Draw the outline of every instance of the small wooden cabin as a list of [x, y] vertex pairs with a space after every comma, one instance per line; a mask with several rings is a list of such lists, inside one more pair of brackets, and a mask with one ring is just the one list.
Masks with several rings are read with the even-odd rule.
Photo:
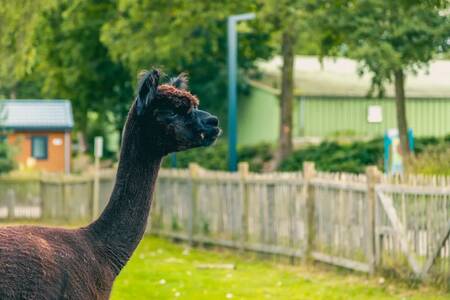
[[61, 172], [70, 173], [71, 151], [71, 132], [74, 126], [71, 102], [68, 100], [4, 100], [0, 102], [0, 114], [1, 139], [7, 139], [8, 143], [17, 147], [17, 161], [20, 168], [32, 168], [49, 172]]

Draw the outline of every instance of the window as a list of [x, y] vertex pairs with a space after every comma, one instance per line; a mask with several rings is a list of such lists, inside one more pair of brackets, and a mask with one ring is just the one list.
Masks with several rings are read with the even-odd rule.
[[36, 159], [44, 160], [47, 159], [48, 155], [48, 138], [45, 136], [33, 136], [31, 139], [31, 145], [32, 147], [31, 152], [31, 156]]

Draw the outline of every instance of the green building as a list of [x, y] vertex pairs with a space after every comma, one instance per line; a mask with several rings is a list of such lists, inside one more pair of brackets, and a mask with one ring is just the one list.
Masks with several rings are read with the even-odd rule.
[[[326, 59], [321, 63], [314, 57], [303, 57], [296, 57], [295, 75], [296, 79], [296, 99], [294, 107], [294, 141], [312, 137], [319, 138], [341, 135], [364, 137], [381, 136], [388, 128], [396, 128], [395, 103], [392, 85], [386, 85], [386, 97], [379, 99], [366, 97], [370, 87], [370, 76], [357, 76], [357, 63], [348, 59]], [[450, 61], [434, 61], [426, 72], [408, 75], [405, 89], [407, 98], [407, 119], [416, 136], [442, 136], [450, 134]], [[277, 81], [280, 59], [276, 58], [272, 61], [259, 65], [265, 75], [258, 81], [249, 80], [252, 87], [250, 96], [240, 97], [238, 115], [238, 141], [240, 145], [262, 142], [275, 142], [278, 136], [279, 126], [279, 93]]]

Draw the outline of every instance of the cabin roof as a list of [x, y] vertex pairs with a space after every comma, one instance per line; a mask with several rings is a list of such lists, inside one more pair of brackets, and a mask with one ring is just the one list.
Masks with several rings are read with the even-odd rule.
[[[354, 60], [346, 58], [335, 58], [325, 57], [321, 63], [317, 56], [296, 56], [294, 69], [295, 85], [296, 94], [308, 96], [346, 96], [365, 97], [370, 89], [371, 81], [370, 74], [358, 75], [358, 63]], [[407, 97], [421, 98], [450, 98], [450, 60], [432, 60], [428, 67], [414, 74], [410, 72], [406, 74], [405, 89], [405, 93]], [[258, 63], [258, 67], [264, 73], [261, 82], [265, 85], [279, 90], [280, 86], [279, 81], [282, 61], [279, 56], [267, 61], [262, 61]], [[393, 84], [386, 84], [386, 97], [394, 97], [394, 88]]]
[[14, 100], [8, 99], [0, 101], [0, 127], [4, 129], [25, 130], [41, 130], [64, 131], [71, 130], [74, 125], [71, 102], [67, 100], [26, 99]]

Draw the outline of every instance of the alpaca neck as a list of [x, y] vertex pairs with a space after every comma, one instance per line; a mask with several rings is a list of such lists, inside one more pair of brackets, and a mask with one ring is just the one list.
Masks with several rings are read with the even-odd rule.
[[162, 155], [150, 155], [143, 138], [142, 129], [139, 124], [133, 107], [129, 115], [124, 131], [118, 169], [116, 177], [116, 182], [108, 204], [98, 219], [87, 228], [96, 240], [100, 241], [105, 247], [106, 254], [110, 259], [114, 270], [118, 272], [125, 264], [135, 250], [145, 231], [151, 205], [151, 200], [162, 157]]

